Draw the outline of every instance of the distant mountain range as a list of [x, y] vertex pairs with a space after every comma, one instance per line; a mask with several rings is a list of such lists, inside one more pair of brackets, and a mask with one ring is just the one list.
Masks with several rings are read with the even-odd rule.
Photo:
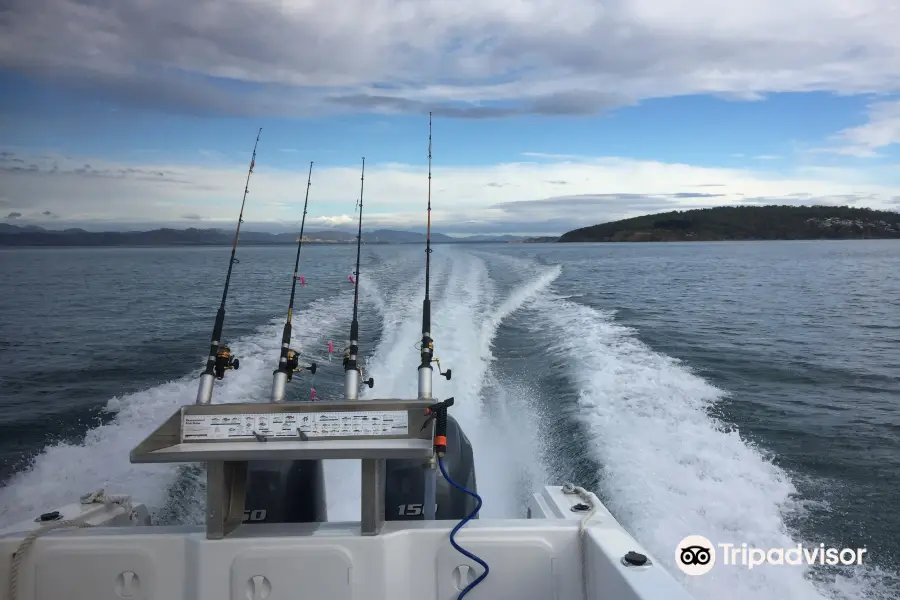
[[[147, 231], [105, 232], [90, 232], [80, 229], [51, 230], [32, 225], [18, 226], [0, 223], [0, 246], [157, 246], [180, 245], [228, 245], [233, 242], [234, 232], [217, 229], [159, 229]], [[381, 229], [363, 232], [363, 242], [379, 244], [424, 243], [426, 238], [424, 233], [396, 230]], [[432, 241], [436, 243], [478, 243], [491, 242], [510, 243], [530, 241], [531, 238], [508, 235], [475, 235], [463, 237], [455, 237], [433, 232]], [[275, 234], [262, 232], [241, 231], [240, 242], [245, 245], [269, 245], [294, 244], [300, 232]], [[304, 241], [308, 243], [337, 244], [355, 242], [355, 233], [340, 231], [304, 231]]]

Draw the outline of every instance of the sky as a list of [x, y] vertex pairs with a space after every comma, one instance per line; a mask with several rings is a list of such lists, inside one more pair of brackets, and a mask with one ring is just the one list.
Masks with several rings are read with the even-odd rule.
[[244, 218], [248, 231], [294, 231], [300, 226], [309, 162], [313, 161], [307, 228], [349, 228], [355, 223], [361, 160], [365, 156], [364, 227], [424, 230], [428, 188], [428, 112], [433, 112], [433, 229], [452, 234], [555, 235], [578, 227], [655, 212], [734, 204], [834, 204], [900, 211], [900, 3], [892, 0], [540, 0], [144, 0], [5, 0], [0, 19], [0, 223], [104, 230], [235, 226], [256, 133], [262, 128]]

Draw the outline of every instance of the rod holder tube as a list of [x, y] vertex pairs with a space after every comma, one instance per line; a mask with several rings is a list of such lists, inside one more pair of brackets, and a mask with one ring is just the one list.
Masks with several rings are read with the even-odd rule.
[[360, 376], [359, 372], [355, 369], [347, 369], [345, 372], [345, 398], [350, 401], [359, 400]]
[[270, 402], [275, 403], [282, 403], [285, 401], [286, 391], [286, 385], [288, 380], [287, 373], [279, 370], [274, 373], [273, 380], [273, 384]]
[[196, 400], [196, 404], [205, 405], [211, 403], [214, 383], [214, 375], [210, 373], [203, 373], [200, 378], [200, 382]]
[[432, 399], [432, 389], [433, 367], [429, 366], [420, 366], [418, 369], [418, 399]]

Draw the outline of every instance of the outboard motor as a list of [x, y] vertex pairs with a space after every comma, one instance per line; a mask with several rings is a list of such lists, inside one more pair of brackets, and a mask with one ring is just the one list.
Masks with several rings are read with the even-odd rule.
[[[423, 500], [424, 498], [425, 472], [421, 461], [393, 459], [386, 462], [385, 505], [385, 521], [410, 520], [424, 520]], [[476, 493], [476, 480], [473, 453], [471, 443], [453, 416], [447, 416], [447, 451], [444, 457], [444, 465], [453, 481]], [[476, 499], [453, 487], [438, 473], [436, 489], [436, 520], [462, 520], [476, 508]]]
[[327, 518], [323, 469], [321, 460], [307, 460], [305, 461], [252, 461], [248, 466], [247, 489], [245, 499], [244, 523], [302, 523], [325, 522]]
[[[306, 523], [327, 521], [324, 478], [321, 461], [256, 461], [249, 463], [244, 518], [244, 523]], [[386, 460], [385, 521], [424, 520], [424, 470], [421, 460]], [[469, 440], [455, 419], [448, 415], [447, 428], [447, 451], [444, 459], [445, 467], [453, 480], [473, 492], [477, 491], [473, 451]], [[446, 480], [438, 475], [436, 493], [437, 505], [436, 518], [442, 520], [461, 520], [473, 511], [476, 505], [474, 498], [449, 485]]]

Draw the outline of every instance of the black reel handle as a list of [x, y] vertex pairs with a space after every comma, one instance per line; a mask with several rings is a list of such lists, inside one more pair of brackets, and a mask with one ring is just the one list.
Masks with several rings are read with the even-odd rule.
[[[293, 373], [297, 372], [308, 371], [313, 375], [315, 375], [317, 370], [317, 363], [312, 363], [306, 367], [299, 367], [299, 359], [300, 361], [299, 353], [292, 349], [288, 351], [288, 357], [286, 363], [286, 368], [285, 372], [289, 381], [292, 380]], [[273, 371], [273, 374], [283, 370], [280, 368]]]

